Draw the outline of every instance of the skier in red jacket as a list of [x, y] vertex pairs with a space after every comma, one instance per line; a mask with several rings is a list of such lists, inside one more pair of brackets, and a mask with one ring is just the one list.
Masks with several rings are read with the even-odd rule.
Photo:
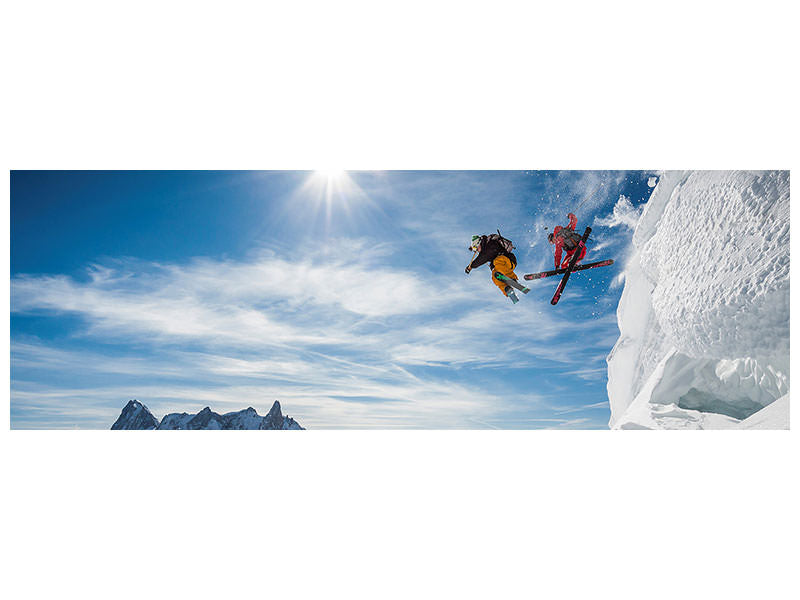
[[[572, 213], [568, 213], [569, 223], [566, 227], [556, 226], [553, 231], [547, 236], [550, 243], [555, 245], [555, 269], [567, 268], [574, 254], [579, 251], [576, 266], [585, 257], [586, 249], [581, 237], [575, 230], [577, 223], [577, 217]], [[562, 250], [566, 250], [566, 256], [561, 263]]]

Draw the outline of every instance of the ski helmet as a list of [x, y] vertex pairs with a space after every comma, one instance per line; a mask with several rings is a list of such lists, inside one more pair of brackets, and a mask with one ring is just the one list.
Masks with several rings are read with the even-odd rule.
[[480, 247], [481, 236], [477, 235], [473, 235], [471, 240], [470, 249], [471, 250], [475, 252], [479, 251]]

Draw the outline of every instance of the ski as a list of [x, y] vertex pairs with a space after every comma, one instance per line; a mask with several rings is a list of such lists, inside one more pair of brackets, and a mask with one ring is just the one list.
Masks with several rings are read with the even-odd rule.
[[506, 283], [526, 294], [530, 291], [530, 289], [517, 282], [517, 281], [498, 272], [494, 274], [498, 280]]
[[[536, 273], [526, 274], [523, 276], [525, 280], [534, 280], [565, 273], [567, 269], [565, 268], [560, 268], [554, 270]], [[614, 264], [614, 259], [609, 259], [607, 260], [584, 264], [575, 266], [572, 270], [573, 272], [583, 270]]]
[[[580, 252], [576, 250], [561, 280], [551, 301], [551, 305], [556, 305], [560, 298], [578, 259]], [[591, 232], [591, 227], [587, 227], [582, 237], [582, 243], [585, 243]]]

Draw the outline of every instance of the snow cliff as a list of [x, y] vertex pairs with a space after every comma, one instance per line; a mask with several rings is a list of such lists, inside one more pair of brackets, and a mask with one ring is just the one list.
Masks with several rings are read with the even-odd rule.
[[198, 430], [300, 430], [304, 429], [293, 419], [282, 414], [279, 402], [275, 401], [268, 414], [262, 418], [252, 406], [241, 411], [226, 413], [221, 415], [212, 411], [208, 406], [195, 415], [186, 413], [172, 413], [167, 415], [159, 422], [144, 405], [135, 400], [131, 400], [123, 409], [121, 415], [110, 429], [155, 429], [186, 430], [191, 429]]
[[789, 428], [789, 171], [764, 172], [667, 172], [660, 177], [634, 231], [632, 256], [625, 269], [625, 285], [617, 312], [620, 336], [607, 359], [612, 428], [706, 429], [711, 428]]

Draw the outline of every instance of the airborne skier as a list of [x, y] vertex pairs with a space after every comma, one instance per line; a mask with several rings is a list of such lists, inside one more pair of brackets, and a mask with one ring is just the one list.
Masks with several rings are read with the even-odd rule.
[[[580, 271], [613, 264], [613, 260], [609, 259], [578, 266], [579, 262], [585, 257], [587, 249], [585, 243], [591, 232], [591, 227], [586, 227], [583, 235], [576, 233], [577, 217], [571, 211], [568, 215], [569, 221], [567, 226], [556, 226], [548, 236], [549, 242], [555, 246], [554, 262], [556, 270], [525, 274], [524, 279], [530, 280], [557, 275], [563, 275], [551, 301], [552, 306], [557, 304], [572, 273], [576, 271]], [[562, 262], [562, 253], [566, 249], [566, 256]]]
[[[569, 221], [568, 225], [564, 226], [556, 226], [553, 231], [548, 236], [548, 241], [555, 246], [554, 264], [556, 269], [564, 269], [568, 267], [573, 256], [576, 252], [580, 252], [574, 264], [577, 265], [585, 257], [586, 251], [585, 245], [581, 238], [581, 235], [575, 232], [575, 228], [577, 224], [577, 218], [571, 211], [568, 215]], [[566, 250], [566, 256], [561, 263], [562, 250]]]
[[514, 248], [512, 242], [501, 236], [498, 229], [498, 234], [482, 235], [473, 235], [469, 249], [477, 254], [465, 269], [465, 273], [469, 274], [471, 270], [489, 262], [492, 273], [492, 282], [515, 304], [518, 300], [513, 290], [514, 286], [525, 294], [529, 289], [517, 283], [517, 277], [513, 270], [517, 264], [516, 256], [511, 252]]

